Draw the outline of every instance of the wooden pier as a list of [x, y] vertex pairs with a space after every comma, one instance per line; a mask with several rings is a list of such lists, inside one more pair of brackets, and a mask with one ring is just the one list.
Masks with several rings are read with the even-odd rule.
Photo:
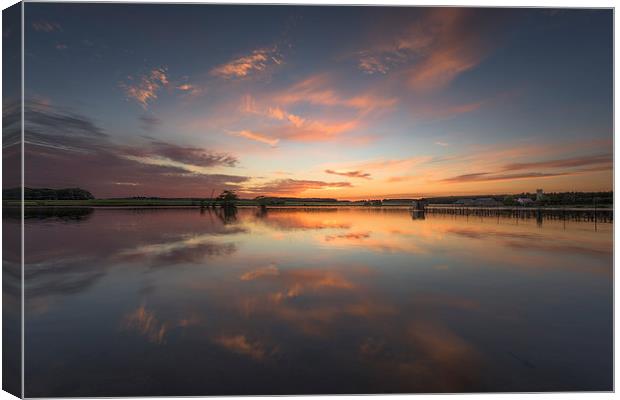
[[494, 207], [483, 207], [433, 204], [424, 206], [424, 212], [428, 213], [454, 215], [475, 216], [487, 216], [491, 217], [500, 216], [524, 219], [529, 218], [553, 220], [568, 220], [590, 222], [613, 223], [613, 208], [596, 208], [592, 207], [588, 208], [564, 207], [506, 207], [502, 206]]

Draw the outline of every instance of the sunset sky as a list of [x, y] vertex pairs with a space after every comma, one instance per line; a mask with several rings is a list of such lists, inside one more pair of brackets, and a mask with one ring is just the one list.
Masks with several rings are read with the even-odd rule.
[[353, 199], [411, 197], [450, 194], [495, 194], [544, 191], [593, 191], [613, 189], [612, 10], [491, 9], [170, 5], [66, 4], [25, 3], [26, 187], [83, 187], [98, 197], [147, 196], [180, 197], [209, 196], [213, 190], [235, 189], [244, 197], [267, 195]]

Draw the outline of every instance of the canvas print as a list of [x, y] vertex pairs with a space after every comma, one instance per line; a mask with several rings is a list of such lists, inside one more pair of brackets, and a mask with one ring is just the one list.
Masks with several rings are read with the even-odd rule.
[[3, 11], [3, 337], [3, 389], [21, 397], [83, 397], [613, 391], [613, 9], [493, 8], [24, 2]]

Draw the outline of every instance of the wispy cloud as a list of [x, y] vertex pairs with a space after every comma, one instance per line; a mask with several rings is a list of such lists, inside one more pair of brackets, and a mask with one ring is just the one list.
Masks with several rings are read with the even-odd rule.
[[[284, 89], [271, 93], [264, 94], [258, 99], [250, 95], [243, 95], [240, 110], [244, 112], [260, 116], [266, 119], [267, 127], [261, 130], [267, 137], [298, 141], [311, 142], [330, 141], [361, 127], [368, 118], [393, 107], [397, 102], [396, 98], [386, 97], [370, 92], [349, 96], [341, 94], [336, 89], [333, 81], [328, 75], [321, 74], [311, 76]], [[323, 107], [335, 108], [340, 106], [344, 111], [335, 115], [327, 116], [317, 110]], [[307, 111], [303, 114], [295, 113], [288, 110], [305, 106], [314, 106], [314, 110]]]
[[489, 51], [493, 27], [497, 25], [488, 21], [499, 19], [500, 15], [487, 16], [480, 18], [481, 13], [462, 8], [437, 8], [428, 10], [418, 19], [404, 28], [399, 35], [386, 35], [377, 40], [375, 45], [358, 53], [358, 68], [366, 74], [385, 74], [397, 69], [402, 69], [410, 86], [415, 89], [426, 90], [443, 87], [459, 75], [477, 66]]
[[210, 72], [212, 75], [226, 79], [243, 78], [248, 77], [254, 74], [265, 71], [270, 67], [281, 64], [283, 60], [282, 55], [278, 52], [277, 47], [257, 49], [248, 54], [234, 59], [226, 63], [213, 68]]
[[232, 167], [236, 166], [238, 162], [237, 158], [231, 155], [223, 153], [215, 153], [201, 148], [193, 147], [186, 147], [160, 141], [151, 141], [148, 145], [144, 146], [125, 147], [125, 154], [139, 160], [142, 159], [146, 162], [150, 159], [167, 159], [179, 163], [201, 167], [212, 167], [217, 166]]
[[322, 106], [337, 106], [356, 110], [365, 114], [375, 110], [392, 108], [397, 102], [396, 97], [386, 97], [373, 93], [363, 93], [358, 95], [350, 96], [343, 95], [335, 89], [336, 85], [333, 78], [329, 74], [319, 74], [313, 75], [277, 93], [272, 96], [272, 101], [276, 103], [285, 105], [292, 104], [303, 103]]
[[188, 96], [192, 97], [196, 97], [201, 95], [205, 93], [205, 89], [204, 87], [200, 87], [193, 84], [185, 83], [181, 83], [176, 86], [176, 89], [182, 93]]
[[459, 175], [454, 177], [443, 179], [442, 182], [451, 183], [481, 182], [486, 181], [501, 181], [525, 179], [554, 177], [557, 176], [569, 175], [570, 173], [561, 172], [557, 173], [549, 173], [533, 172], [509, 174], [494, 174], [485, 172], [483, 173], [475, 173]]
[[126, 82], [120, 84], [121, 88], [123, 88], [128, 99], [132, 99], [140, 104], [145, 110], [148, 109], [149, 104], [158, 98], [158, 93], [162, 87], [168, 86], [169, 82], [166, 68], [162, 67], [158, 68], [155, 68], [148, 73], [135, 78], [131, 76], [128, 77]]
[[582, 156], [569, 158], [532, 162], [514, 163], [506, 165], [502, 168], [506, 171], [510, 171], [534, 168], [563, 168], [580, 167], [593, 165], [606, 164], [612, 168], [613, 164], [613, 154], [598, 154], [600, 155]]
[[311, 180], [283, 179], [277, 179], [261, 185], [256, 185], [244, 188], [244, 191], [252, 194], [271, 195], [298, 195], [311, 190], [318, 190], [335, 188], [352, 187], [351, 182], [331, 182]]
[[386, 74], [389, 70], [389, 65], [385, 62], [382, 61], [375, 56], [362, 54], [359, 59], [359, 63], [358, 65], [359, 69], [368, 74], [373, 74], [377, 73]]
[[[41, 146], [53, 147], [86, 152], [90, 143], [108, 137], [107, 133], [92, 120], [71, 110], [53, 106], [49, 104], [31, 100], [27, 100], [24, 107], [25, 129], [25, 141], [29, 143], [35, 143]], [[7, 122], [11, 120], [12, 114], [3, 116]]]
[[348, 177], [357, 178], [371, 179], [371, 175], [372, 174], [357, 170], [355, 171], [336, 171], [331, 169], [327, 169], [326, 168], [325, 173], [330, 174], [344, 176]]
[[[239, 183], [248, 181], [249, 177], [212, 172], [217, 169], [235, 167], [239, 161], [232, 155], [193, 146], [182, 146], [171, 143], [153, 140], [146, 143], [128, 146], [114, 143], [101, 127], [84, 115], [54, 106], [27, 101], [25, 111], [25, 143], [29, 155], [26, 161], [26, 178], [33, 186], [54, 187], [82, 187], [93, 192], [97, 196], [120, 196], [139, 193], [144, 195], [185, 196], [189, 193], [208, 195], [211, 190], [239, 189]], [[5, 123], [13, 119], [13, 114], [5, 116]], [[22, 112], [17, 108], [16, 116]], [[119, 181], [132, 184], [119, 184]]]
[[231, 135], [243, 137], [247, 139], [267, 144], [273, 147], [277, 146], [279, 142], [279, 138], [272, 138], [268, 136], [262, 134], [247, 130], [244, 130], [236, 132], [230, 132]]

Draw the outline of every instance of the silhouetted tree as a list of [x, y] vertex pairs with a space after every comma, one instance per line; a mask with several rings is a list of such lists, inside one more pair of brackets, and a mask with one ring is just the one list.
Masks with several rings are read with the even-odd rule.
[[236, 204], [235, 204], [238, 199], [238, 195], [233, 191], [228, 190], [224, 190], [218, 197], [217, 200], [221, 203], [222, 207], [227, 208], [231, 208], [236, 207]]
[[228, 202], [233, 202], [237, 200], [238, 200], [238, 195], [233, 191], [228, 190], [224, 190], [218, 197], [217, 199], [221, 201]]

